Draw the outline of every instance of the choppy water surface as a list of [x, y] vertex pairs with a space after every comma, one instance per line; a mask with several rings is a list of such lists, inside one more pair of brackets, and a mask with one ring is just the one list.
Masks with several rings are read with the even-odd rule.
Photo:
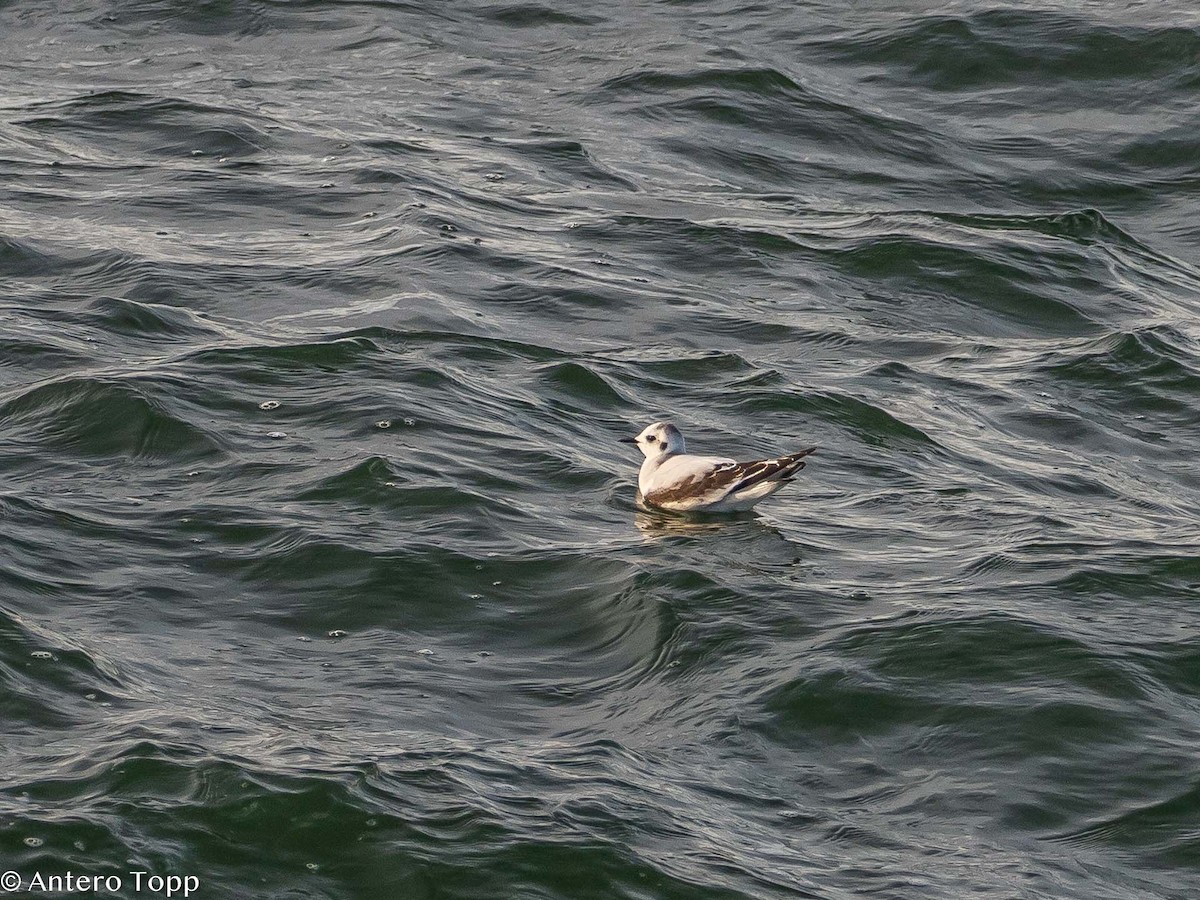
[[[0, 715], [0, 868], [21, 872], [196, 874], [206, 897], [1186, 898], [1200, 893], [1200, 475], [1200, 268], [1200, 16], [1192, 4], [623, 3], [81, 3], [0, 5]], [[750, 456], [821, 444], [802, 481], [747, 517], [703, 524], [649, 519], [632, 502], [637, 460], [617, 440], [670, 414], [700, 451]]]

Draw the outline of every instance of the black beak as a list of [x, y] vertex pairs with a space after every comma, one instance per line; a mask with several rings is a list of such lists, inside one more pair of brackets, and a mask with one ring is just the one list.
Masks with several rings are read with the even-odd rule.
[[631, 438], [624, 438], [618, 440], [622, 443], [637, 444], [637, 438], [629, 437]]

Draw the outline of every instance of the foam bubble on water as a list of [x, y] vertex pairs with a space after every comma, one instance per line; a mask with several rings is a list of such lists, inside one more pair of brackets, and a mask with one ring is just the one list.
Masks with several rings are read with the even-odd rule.
[[312, 862], [308, 862], [310, 863], [306, 863], [306, 868], [312, 871], [317, 871], [319, 868], [319, 864]]
[[280, 402], [276, 400], [265, 400], [258, 405], [261, 410], [272, 410], [277, 408], [280, 406]]
[[390, 420], [381, 420], [375, 423], [375, 427], [382, 429], [386, 429], [390, 428], [392, 424]]
[[405, 418], [403, 421], [406, 426], [414, 426], [416, 423], [415, 419], [409, 418]]
[[419, 650], [418, 649], [417, 654], [425, 656], [434, 656], [434, 651], [429, 648], [423, 648]]
[[25, 845], [32, 848], [41, 847], [45, 842], [40, 838], [34, 837], [26, 837], [23, 841]]
[[344, 630], [340, 629], [333, 629], [328, 632], [328, 636], [331, 638], [341, 638], [347, 636], [348, 632]]
[[48, 651], [34, 651], [30, 653], [32, 658], [39, 659], [49, 659], [53, 658], [53, 654]]
[[286, 438], [288, 433], [280, 431], [272, 431], [267, 434], [268, 438], [279, 439]]

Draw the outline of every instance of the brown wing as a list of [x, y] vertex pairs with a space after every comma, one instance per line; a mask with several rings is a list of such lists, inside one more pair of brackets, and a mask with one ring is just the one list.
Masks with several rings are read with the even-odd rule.
[[765, 480], [785, 480], [806, 466], [802, 459], [818, 449], [811, 447], [796, 453], [777, 458], [745, 462], [723, 464], [704, 474], [649, 494], [644, 498], [648, 503], [658, 506], [670, 506], [693, 501], [704, 504], [713, 503], [728, 495]]
[[651, 492], [643, 498], [652, 505], [667, 507], [691, 501], [703, 503], [711, 502], [710, 497], [714, 499], [728, 493], [729, 486], [738, 480], [745, 464], [731, 462], [719, 465], [715, 468], [704, 473], [676, 483], [667, 488]]
[[776, 458], [736, 464], [740, 476], [727, 492], [731, 494], [763, 481], [770, 480], [786, 480], [805, 467], [803, 458], [816, 451], [817, 447], [811, 447], [799, 452]]

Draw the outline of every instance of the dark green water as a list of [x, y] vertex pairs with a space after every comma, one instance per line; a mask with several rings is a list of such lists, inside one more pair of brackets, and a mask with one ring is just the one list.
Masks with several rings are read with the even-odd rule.
[[[1185, 4], [650, 3], [80, 2], [0, 6], [0, 870], [33, 875], [115, 875], [134, 898], [133, 872], [198, 877], [202, 898], [1192, 898], [1200, 895], [1200, 268], [1200, 11]], [[669, 415], [699, 451], [750, 457], [821, 444], [801, 480], [746, 518], [666, 524], [636, 511], [636, 457], [616, 440]]]

